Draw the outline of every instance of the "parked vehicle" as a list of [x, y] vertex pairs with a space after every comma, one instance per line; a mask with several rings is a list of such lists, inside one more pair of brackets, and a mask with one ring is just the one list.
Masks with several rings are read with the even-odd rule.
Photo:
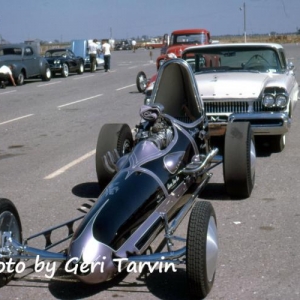
[[[231, 123], [228, 127], [225, 142], [226, 151], [223, 156], [218, 155], [218, 149], [211, 144], [204, 107], [191, 69], [186, 61], [177, 59], [166, 62], [161, 68], [153, 95], [153, 105], [141, 107], [140, 113], [141, 121], [136, 127], [134, 135], [127, 124], [105, 124], [100, 131], [96, 148], [96, 170], [101, 191], [99, 198], [80, 223], [74, 233], [73, 228], [76, 219], [55, 227], [33, 236], [22, 242], [20, 217], [13, 203], [5, 198], [0, 201], [0, 251], [2, 262], [6, 260], [25, 260], [34, 258], [63, 261], [77, 271], [74, 275], [84, 283], [95, 284], [110, 280], [130, 264], [162, 264], [166, 262], [175, 267], [180, 264], [186, 265], [188, 291], [193, 299], [206, 297], [212, 288], [216, 273], [218, 249], [217, 218], [213, 207], [210, 202], [196, 200], [199, 194], [211, 178], [211, 169], [223, 163], [225, 184], [227, 192], [233, 198], [249, 198], [253, 188], [255, 175], [255, 154], [250, 124], [246, 122]], [[55, 253], [49, 250], [53, 247], [60, 243], [52, 240], [53, 232], [63, 227], [68, 228], [67, 238], [71, 238], [67, 251]], [[176, 236], [175, 231], [191, 208], [191, 212], [186, 238]], [[30, 246], [30, 241], [41, 236], [46, 238], [46, 248], [41, 250]], [[151, 251], [150, 247], [161, 232], [165, 233], [162, 243], [167, 248]], [[8, 279], [8, 270], [0, 272], [0, 278]], [[179, 240], [182, 244], [179, 248], [175, 245]]]
[[84, 61], [82, 57], [78, 56], [77, 56], [69, 49], [61, 48], [57, 48], [55, 49], [51, 49], [46, 51], [45, 53], [45, 57], [49, 64], [52, 74], [54, 74], [58, 73], [63, 77], [68, 77], [70, 73], [74, 72], [78, 74], [82, 74], [84, 71]]
[[[197, 28], [199, 29], [186, 29], [176, 30], [172, 32], [171, 36], [170, 38], [168, 34], [164, 34], [163, 39], [161, 47], [161, 55], [157, 58], [156, 62], [157, 70], [167, 60], [171, 58], [181, 58], [182, 53], [184, 49], [191, 46], [211, 44], [212, 42], [209, 30]], [[156, 79], [156, 74], [151, 77], [147, 79], [146, 75], [142, 70], [137, 74], [136, 81], [137, 89], [141, 92], [145, 93], [147, 99], [150, 98], [154, 83]]]
[[[188, 61], [194, 71], [198, 86], [201, 90], [201, 95], [204, 102], [211, 129], [211, 134], [218, 135], [224, 135], [227, 123], [245, 121], [250, 122], [254, 135], [262, 138], [263, 143], [268, 142], [273, 152], [281, 152], [285, 146], [285, 136], [291, 125], [293, 112], [299, 96], [299, 89], [295, 76], [293, 64], [287, 60], [283, 46], [278, 44], [263, 43], [243, 44], [212, 45], [187, 49], [183, 54], [183, 58]], [[219, 57], [220, 65], [209, 68], [203, 65], [203, 57], [208, 55]]]
[[120, 41], [115, 44], [115, 48], [113, 49], [118, 50], [132, 50], [132, 45], [131, 41], [125, 40], [121, 40], [123, 41]]
[[181, 58], [182, 53], [184, 49], [188, 47], [200, 45], [206, 45], [212, 43], [210, 34], [209, 30], [197, 28], [195, 29], [184, 29], [176, 30], [172, 32], [171, 36], [170, 38], [168, 34], [164, 34], [163, 41], [163, 45], [161, 51], [161, 55], [157, 58], [156, 63], [158, 69], [165, 59], [167, 54], [171, 53], [175, 54], [177, 58]]
[[[211, 135], [224, 136], [228, 123], [244, 121], [250, 122], [255, 136], [258, 142], [268, 143], [272, 152], [281, 152], [285, 146], [285, 135], [291, 126], [293, 111], [299, 96], [299, 89], [295, 76], [293, 64], [287, 60], [283, 46], [278, 44], [266, 43], [244, 43], [240, 44], [215, 44], [189, 48], [184, 51], [182, 56], [190, 65], [195, 74], [196, 80], [202, 96], [208, 117]], [[138, 73], [137, 78], [137, 86], [140, 91], [144, 91], [146, 104], [152, 103], [151, 96], [156, 78], [156, 74], [148, 81], [145, 74]]]
[[[86, 70], [90, 70], [90, 60], [88, 46], [89, 40], [85, 39], [82, 39], [78, 40], [72, 40], [71, 43], [71, 49], [74, 54], [83, 58], [84, 60], [84, 69]], [[97, 70], [104, 69], [104, 59], [103, 54], [99, 51], [96, 58], [96, 62], [95, 71]], [[101, 50], [101, 46], [99, 43], [99, 50]]]
[[158, 40], [151, 40], [151, 41], [143, 43], [143, 45], [145, 48], [146, 49], [151, 49], [149, 50], [153, 49], [162, 48], [164, 45], [162, 41]]
[[13, 65], [13, 76], [17, 85], [23, 85], [26, 79], [35, 78], [40, 78], [44, 81], [49, 81], [51, 78], [51, 71], [48, 63], [46, 59], [39, 54], [38, 50], [36, 45], [32, 44], [21, 43], [19, 44], [6, 44], [0, 45], [0, 67], [4, 65]]

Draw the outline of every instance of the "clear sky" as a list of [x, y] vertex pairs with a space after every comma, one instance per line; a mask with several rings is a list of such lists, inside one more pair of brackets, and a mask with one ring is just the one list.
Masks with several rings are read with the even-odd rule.
[[210, 31], [212, 37], [225, 34], [243, 35], [244, 29], [244, 17], [243, 4], [246, 4], [246, 34], [266, 33], [275, 32], [279, 33], [296, 32], [300, 25], [300, 0], [171, 0], [8, 0], [0, 0], [0, 34], [2, 38], [10, 42], [20, 42], [30, 39], [39, 39], [45, 41], [68, 41], [72, 39], [91, 38], [108, 38], [112, 37], [116, 39], [138, 37], [143, 35], [154, 36], [160, 36], [176, 29], [189, 28], [205, 28]]

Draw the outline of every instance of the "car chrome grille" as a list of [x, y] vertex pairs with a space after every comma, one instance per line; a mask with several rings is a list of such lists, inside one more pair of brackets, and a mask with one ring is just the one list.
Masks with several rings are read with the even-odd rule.
[[284, 110], [284, 109], [278, 107], [268, 108], [263, 106], [261, 102], [262, 101], [257, 101], [253, 102], [253, 111], [256, 112], [276, 112]]
[[236, 113], [238, 112], [243, 113], [248, 111], [249, 104], [247, 103], [249, 102], [241, 101], [239, 102], [204, 102], [205, 109], [207, 113]]
[[205, 101], [204, 103], [205, 109], [207, 114], [214, 113], [233, 113], [262, 112], [266, 112], [270, 111], [276, 112], [284, 110], [284, 109], [276, 107], [271, 108], [267, 108], [262, 105], [261, 101], [250, 102], [242, 101], [229, 101], [215, 102]]

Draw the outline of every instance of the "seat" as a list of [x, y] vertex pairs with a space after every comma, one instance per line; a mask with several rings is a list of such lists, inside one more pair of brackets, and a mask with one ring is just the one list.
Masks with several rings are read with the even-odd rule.
[[192, 69], [187, 62], [181, 59], [174, 59], [169, 61], [168, 61], [161, 66], [159, 71], [156, 84], [152, 93], [152, 99], [153, 103], [161, 103], [164, 107], [164, 113], [169, 115], [183, 122], [188, 123], [197, 119], [203, 114], [202, 110], [203, 106]]

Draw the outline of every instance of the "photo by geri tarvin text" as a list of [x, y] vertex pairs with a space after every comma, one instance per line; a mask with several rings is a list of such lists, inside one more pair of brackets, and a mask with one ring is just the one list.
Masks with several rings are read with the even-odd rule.
[[[118, 272], [122, 272], [125, 268], [127, 272], [132, 273], [142, 273], [143, 269], [147, 267], [148, 272], [153, 273], [156, 269], [160, 273], [165, 273], [169, 271], [177, 272], [174, 262], [163, 261], [165, 257], [161, 256], [161, 261], [151, 262], [148, 261], [142, 262], [131, 261], [127, 258], [115, 258], [112, 260], [116, 266]], [[104, 255], [101, 262], [97, 261], [98, 262], [82, 263], [78, 264], [79, 259], [76, 257], [70, 259], [66, 261], [64, 268], [65, 272], [75, 274], [75, 275], [79, 272], [80, 274], [85, 273], [96, 272], [105, 273], [105, 262], [106, 258]], [[38, 273], [42, 272], [46, 272], [44, 276], [47, 278], [53, 278], [57, 267], [55, 260], [52, 262], [40, 260], [38, 255], [35, 260], [34, 267], [34, 272]], [[23, 273], [26, 269], [26, 265], [24, 261], [20, 261], [16, 262], [11, 258], [7, 261], [0, 261], [0, 273], [14, 273], [14, 272], [18, 274]]]

